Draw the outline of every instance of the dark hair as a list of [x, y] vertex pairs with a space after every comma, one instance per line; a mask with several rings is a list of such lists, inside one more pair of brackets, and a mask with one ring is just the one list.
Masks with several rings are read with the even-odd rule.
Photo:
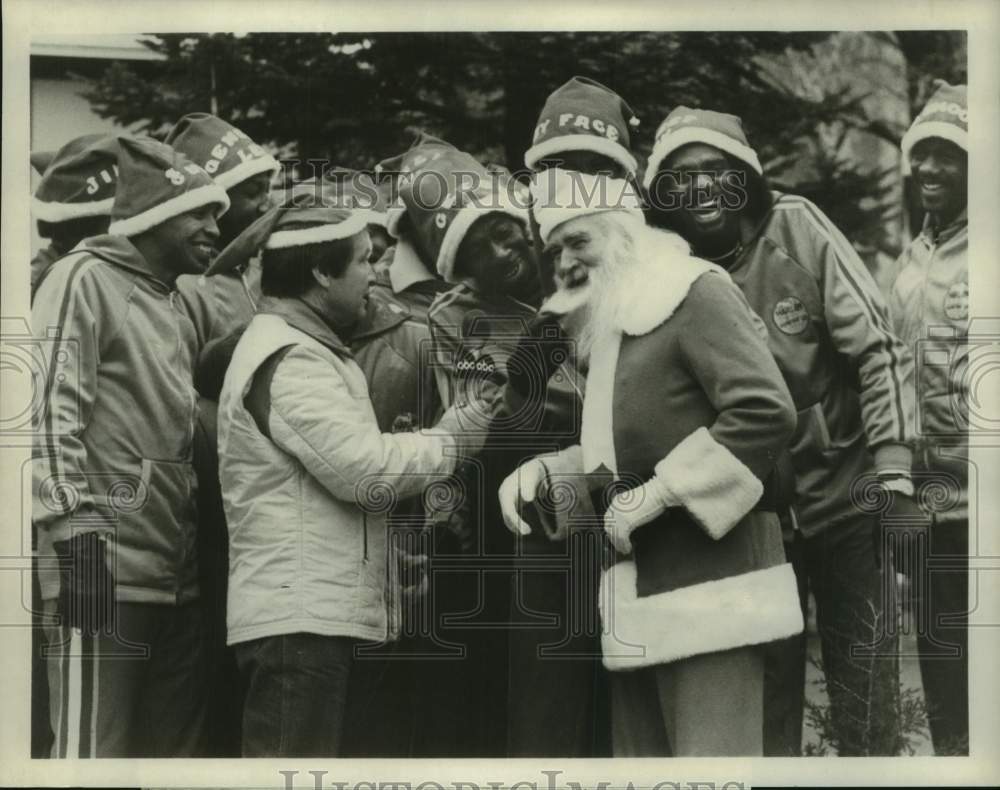
[[106, 233], [110, 222], [110, 217], [105, 215], [78, 218], [57, 222], [37, 221], [37, 229], [40, 237], [53, 240], [58, 246], [70, 249], [85, 238]]
[[315, 268], [334, 277], [341, 277], [353, 256], [355, 235], [347, 238], [326, 242], [276, 249], [265, 249], [262, 254], [261, 290], [263, 294], [278, 297], [298, 297], [307, 292], [316, 282], [312, 274]]

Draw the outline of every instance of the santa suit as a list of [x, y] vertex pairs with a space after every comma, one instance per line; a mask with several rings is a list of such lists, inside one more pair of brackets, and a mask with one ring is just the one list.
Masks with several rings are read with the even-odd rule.
[[615, 332], [597, 340], [591, 354], [584, 406], [580, 453], [584, 471], [610, 470], [623, 487], [633, 489], [654, 478], [670, 492], [671, 505], [631, 533], [633, 556], [614, 565], [601, 578], [602, 646], [605, 665], [612, 670], [612, 724], [615, 755], [746, 755], [762, 753], [763, 664], [759, 645], [803, 630], [792, 567], [785, 563], [778, 520], [762, 501], [763, 483], [794, 430], [795, 414], [790, 394], [740, 291], [718, 267], [695, 258], [676, 256], [670, 262], [635, 270]]

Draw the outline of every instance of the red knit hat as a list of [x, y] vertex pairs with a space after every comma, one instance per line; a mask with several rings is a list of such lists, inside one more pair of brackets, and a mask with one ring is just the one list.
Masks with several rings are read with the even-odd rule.
[[321, 191], [304, 189], [293, 195], [287, 195], [285, 203], [271, 209], [252, 223], [217, 256], [206, 272], [206, 276], [224, 273], [239, 267], [263, 249], [279, 249], [323, 243], [348, 238], [364, 231], [369, 220], [367, 210], [328, 206]]
[[512, 181], [497, 173], [491, 173], [470, 155], [443, 141], [427, 136], [418, 139], [416, 146], [392, 161], [392, 166], [403, 175], [398, 183], [399, 201], [389, 208], [387, 227], [390, 234], [397, 236], [399, 223], [404, 213], [408, 216], [422, 248], [435, 263], [438, 274], [446, 281], [454, 282], [455, 257], [462, 239], [476, 220], [490, 213], [502, 213], [528, 224], [527, 200], [521, 201]]
[[225, 190], [210, 177], [204, 170], [168, 145], [148, 138], [132, 138], [118, 137], [120, 181], [111, 212], [111, 222], [108, 232], [113, 235], [134, 236], [178, 215], [212, 204], [219, 205], [219, 216], [228, 209], [230, 202]]
[[910, 173], [910, 156], [913, 146], [919, 141], [934, 137], [946, 140], [968, 152], [968, 124], [967, 87], [963, 85], [951, 85], [939, 79], [937, 89], [927, 104], [913, 122], [901, 141], [903, 174]]
[[32, 212], [36, 220], [52, 223], [57, 223], [86, 217], [107, 216], [111, 213], [118, 175], [118, 143], [116, 138], [105, 135], [87, 135], [70, 141], [52, 156], [32, 199]]
[[568, 151], [590, 151], [607, 156], [622, 165], [630, 173], [636, 173], [637, 163], [630, 151], [629, 126], [637, 126], [640, 122], [627, 103], [615, 92], [595, 81], [584, 77], [573, 77], [549, 96], [544, 105], [534, 132], [532, 146], [525, 152], [525, 165], [532, 170], [539, 160]]
[[648, 160], [643, 181], [645, 189], [650, 189], [652, 181], [663, 162], [672, 152], [689, 143], [703, 143], [716, 148], [739, 159], [750, 166], [759, 174], [764, 173], [757, 154], [750, 145], [739, 117], [721, 112], [678, 106], [666, 117], [657, 130], [654, 146]]
[[260, 146], [241, 130], [213, 115], [205, 113], [192, 113], [182, 117], [168, 133], [165, 142], [200, 166], [221, 186], [226, 190], [260, 173], [276, 173], [280, 168], [280, 164]]

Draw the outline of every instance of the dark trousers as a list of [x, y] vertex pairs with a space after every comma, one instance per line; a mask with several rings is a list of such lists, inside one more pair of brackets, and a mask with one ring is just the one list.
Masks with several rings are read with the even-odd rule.
[[515, 559], [510, 615], [511, 627], [508, 644], [508, 676], [507, 725], [508, 755], [512, 757], [591, 757], [610, 756], [610, 724], [608, 674], [602, 665], [597, 594], [600, 572], [601, 535], [582, 530], [571, 533], [567, 541], [551, 541], [536, 531], [518, 542], [522, 563]]
[[201, 755], [204, 719], [204, 645], [200, 605], [196, 602], [182, 606], [117, 603], [115, 633], [86, 636], [57, 622], [55, 601], [46, 601], [45, 614], [57, 623], [46, 627], [46, 645], [52, 729], [55, 734], [52, 757], [188, 757]]
[[968, 754], [968, 588], [969, 574], [968, 565], [969, 547], [968, 524], [966, 520], [961, 522], [935, 523], [931, 530], [931, 557], [935, 560], [948, 560], [949, 569], [931, 570], [920, 583], [914, 583], [915, 607], [919, 613], [917, 642], [931, 737], [936, 754]]
[[[890, 560], [878, 564], [872, 538], [873, 518], [865, 516], [837, 523], [808, 539], [796, 533], [794, 541], [786, 543], [786, 553], [797, 575], [803, 612], [809, 590], [815, 598], [823, 668], [830, 707], [830, 738], [839, 755], [893, 755], [900, 749], [898, 726], [898, 640], [895, 627], [895, 582]], [[801, 736], [805, 691], [806, 633], [767, 645], [765, 664], [764, 747], [765, 756], [798, 756], [801, 752]]]
[[237, 663], [248, 687], [243, 713], [242, 752], [244, 757], [332, 757], [340, 755], [347, 692], [354, 650], [359, 641], [348, 637], [294, 633], [257, 639], [235, 645]]

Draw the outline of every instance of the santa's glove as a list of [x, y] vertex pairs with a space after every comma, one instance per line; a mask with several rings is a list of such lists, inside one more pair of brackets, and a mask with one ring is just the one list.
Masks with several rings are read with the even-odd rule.
[[543, 492], [548, 480], [548, 471], [544, 463], [538, 458], [533, 458], [520, 466], [504, 479], [499, 489], [498, 496], [504, 522], [509, 530], [516, 535], [527, 535], [531, 533], [531, 527], [521, 516], [522, 508], [537, 499]]
[[627, 556], [632, 551], [631, 536], [634, 530], [658, 517], [668, 508], [680, 504], [667, 488], [661, 479], [655, 475], [649, 481], [632, 489], [619, 492], [612, 497], [604, 517], [604, 529], [616, 551]]
[[107, 565], [106, 539], [98, 533], [92, 531], [77, 535], [67, 541], [55, 541], [53, 545], [59, 560], [60, 585], [58, 603], [58, 610], [64, 624], [79, 630], [84, 634], [93, 636], [102, 631], [107, 631], [114, 620], [115, 595], [114, 590], [114, 578]]
[[910, 576], [915, 575], [919, 570], [918, 566], [927, 553], [931, 520], [914, 499], [914, 487], [909, 475], [904, 472], [880, 472], [878, 476], [880, 484], [885, 492], [891, 499], [888, 508], [884, 510], [874, 527], [875, 558], [877, 566], [881, 569], [885, 546], [891, 546], [896, 570]]

